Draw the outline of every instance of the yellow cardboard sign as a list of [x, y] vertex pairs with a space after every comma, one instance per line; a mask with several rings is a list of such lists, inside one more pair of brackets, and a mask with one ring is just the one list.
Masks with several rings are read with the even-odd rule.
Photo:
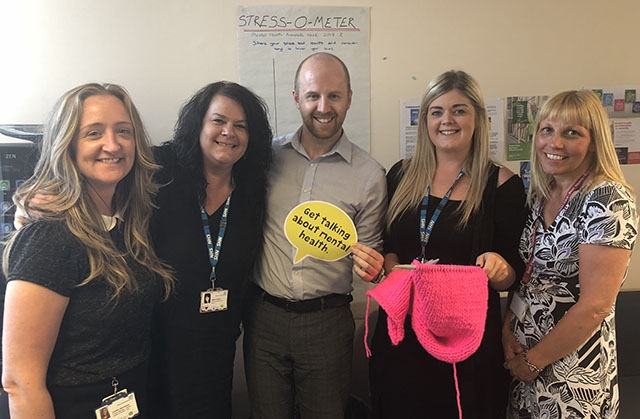
[[357, 240], [357, 234], [355, 226], [350, 217], [340, 208], [330, 203], [322, 201], [308, 201], [298, 205], [290, 211], [285, 220], [284, 227], [285, 234], [290, 243], [297, 248], [293, 263], [297, 263], [308, 256], [327, 261], [334, 261], [342, 258], [350, 254], [351, 247]]

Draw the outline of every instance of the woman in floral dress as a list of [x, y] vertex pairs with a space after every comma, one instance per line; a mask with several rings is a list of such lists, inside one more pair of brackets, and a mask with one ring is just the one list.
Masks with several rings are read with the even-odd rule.
[[522, 235], [520, 253], [527, 267], [518, 290], [512, 294], [503, 332], [506, 366], [513, 377], [508, 417], [515, 418], [617, 418], [619, 407], [614, 310], [616, 298], [626, 274], [628, 263], [637, 233], [637, 219], [634, 194], [624, 178], [616, 156], [606, 114], [598, 98], [591, 91], [568, 91], [555, 96], [544, 105], [538, 119], [532, 155], [532, 169], [529, 199], [532, 211]]

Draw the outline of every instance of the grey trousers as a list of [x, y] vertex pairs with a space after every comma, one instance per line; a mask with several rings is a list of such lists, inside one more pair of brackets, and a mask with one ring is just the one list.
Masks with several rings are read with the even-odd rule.
[[252, 419], [286, 419], [293, 418], [295, 408], [299, 409], [301, 419], [342, 419], [351, 386], [351, 373], [355, 324], [349, 305], [307, 313], [293, 313], [265, 301], [258, 295], [250, 298], [245, 319], [244, 344], [245, 367]]

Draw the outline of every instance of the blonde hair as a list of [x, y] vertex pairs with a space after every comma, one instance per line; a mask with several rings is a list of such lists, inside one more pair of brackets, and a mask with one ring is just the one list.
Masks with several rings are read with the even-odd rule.
[[[40, 156], [32, 176], [18, 188], [13, 197], [14, 204], [25, 214], [24, 225], [38, 221], [63, 221], [72, 233], [86, 247], [91, 271], [79, 286], [85, 285], [102, 276], [114, 289], [114, 299], [124, 290], [134, 292], [138, 290], [138, 283], [124, 256], [129, 256], [162, 279], [166, 297], [172, 289], [174, 280], [171, 269], [157, 258], [152, 248], [148, 228], [149, 222], [153, 209], [152, 196], [157, 193], [158, 186], [153, 180], [154, 173], [159, 167], [154, 163], [150, 143], [139, 114], [125, 89], [117, 85], [89, 83], [70, 90], [59, 99], [50, 114], [46, 124]], [[73, 140], [77, 137], [85, 99], [97, 95], [107, 95], [115, 97], [122, 102], [131, 120], [134, 129], [135, 159], [132, 169], [118, 184], [113, 198], [116, 213], [123, 219], [125, 252], [121, 252], [116, 248], [105, 229], [101, 215], [86, 190], [88, 184], [77, 166], [72, 148]], [[3, 255], [5, 275], [7, 272], [8, 258], [15, 236], [8, 241]]]
[[461, 215], [458, 226], [464, 227], [469, 221], [473, 214], [480, 206], [492, 163], [489, 157], [489, 123], [485, 104], [481, 89], [476, 81], [464, 71], [457, 71], [451, 70], [438, 76], [430, 82], [426, 89], [421, 102], [417, 132], [417, 139], [415, 153], [405, 164], [404, 174], [390, 202], [387, 214], [387, 228], [407, 211], [417, 209], [433, 179], [437, 165], [435, 147], [429, 135], [427, 117], [430, 105], [439, 97], [455, 89], [468, 98], [472, 104], [475, 111], [475, 129], [473, 134], [471, 148], [463, 166], [464, 173], [470, 177], [470, 183], [468, 191], [460, 209]]
[[557, 94], [546, 102], [538, 113], [535, 126], [534, 149], [531, 156], [531, 178], [528, 199], [530, 205], [541, 199], [549, 199], [553, 177], [543, 171], [535, 149], [535, 143], [541, 122], [547, 120], [556, 120], [584, 127], [590, 132], [592, 147], [587, 155], [589, 176], [583, 185], [581, 191], [589, 191], [595, 185], [605, 180], [609, 180], [620, 183], [632, 193], [633, 190], [624, 177], [615, 151], [607, 114], [596, 94], [588, 90], [572, 90]]

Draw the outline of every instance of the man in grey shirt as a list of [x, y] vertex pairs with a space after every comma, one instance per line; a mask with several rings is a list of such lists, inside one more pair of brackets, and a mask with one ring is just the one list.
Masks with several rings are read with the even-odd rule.
[[[354, 331], [354, 321], [350, 306], [353, 278], [375, 283], [383, 277], [382, 234], [387, 203], [384, 168], [367, 153], [349, 141], [342, 128], [352, 97], [348, 69], [338, 57], [325, 53], [318, 53], [303, 59], [296, 73], [293, 97], [302, 118], [302, 125], [296, 132], [274, 140], [275, 160], [270, 174], [264, 235], [264, 247], [258, 263], [245, 321], [244, 353], [252, 419], [291, 419], [296, 405], [302, 418], [342, 418], [350, 389]], [[309, 257], [296, 261], [297, 248], [288, 241], [284, 227], [287, 216], [293, 208], [307, 201], [323, 201], [339, 207], [351, 218], [357, 231], [358, 243], [353, 244], [350, 257], [332, 261]]]

